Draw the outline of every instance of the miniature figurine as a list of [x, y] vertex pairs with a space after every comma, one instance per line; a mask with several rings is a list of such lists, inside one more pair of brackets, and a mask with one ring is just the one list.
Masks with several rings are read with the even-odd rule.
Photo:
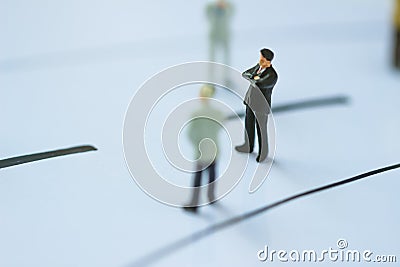
[[[268, 142], [267, 127], [268, 115], [270, 112], [272, 91], [277, 81], [278, 77], [277, 73], [271, 63], [274, 57], [274, 53], [270, 50], [265, 48], [260, 51], [260, 56], [259, 63], [255, 66], [245, 71], [242, 75], [245, 79], [249, 80], [251, 84], [245, 96], [244, 103], [246, 107], [245, 124], [245, 128], [247, 135], [245, 133], [245, 142], [243, 145], [234, 147], [238, 152], [247, 153], [252, 153], [254, 146], [255, 131], [254, 128], [256, 123], [258, 136], [259, 152], [256, 161], [261, 162], [266, 159], [268, 152]], [[268, 104], [267, 106], [265, 100]]]
[[230, 22], [233, 12], [233, 8], [232, 4], [225, 0], [218, 0], [214, 3], [207, 4], [206, 12], [210, 25], [209, 41], [210, 39], [209, 47], [209, 60], [215, 62], [216, 60], [215, 52], [217, 47], [221, 47], [224, 54], [223, 64], [229, 65], [230, 61], [230, 39], [231, 33], [230, 26]]
[[216, 177], [216, 164], [219, 152], [218, 139], [218, 133], [222, 126], [217, 122], [221, 122], [224, 118], [221, 111], [211, 105], [209, 99], [214, 95], [215, 89], [212, 85], [204, 85], [200, 90], [201, 107], [190, 116], [194, 119], [188, 125], [189, 129], [188, 136], [193, 146], [197, 163], [193, 186], [193, 192], [192, 199], [188, 205], [184, 209], [191, 212], [196, 212], [199, 199], [201, 182], [201, 178], [204, 171], [208, 171], [209, 177], [208, 199], [210, 203], [215, 202], [215, 187], [213, 183]]

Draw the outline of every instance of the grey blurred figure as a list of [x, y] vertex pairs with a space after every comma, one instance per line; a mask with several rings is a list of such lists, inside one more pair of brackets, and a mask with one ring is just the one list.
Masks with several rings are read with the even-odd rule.
[[215, 201], [215, 187], [213, 183], [216, 178], [216, 168], [219, 150], [218, 139], [218, 134], [221, 128], [220, 122], [224, 119], [222, 112], [211, 105], [209, 99], [214, 95], [215, 89], [212, 85], [204, 85], [200, 90], [201, 107], [194, 112], [191, 116], [192, 120], [187, 127], [189, 127], [188, 136], [194, 148], [194, 155], [197, 162], [195, 175], [193, 183], [193, 193], [192, 198], [188, 205], [184, 209], [191, 212], [197, 212], [197, 207], [199, 200], [201, 182], [203, 173], [208, 172], [210, 185], [208, 189], [208, 198], [211, 203]]
[[234, 11], [232, 4], [225, 0], [218, 0], [214, 2], [207, 5], [206, 12], [209, 23], [210, 28], [209, 33], [209, 60], [215, 62], [216, 60], [216, 49], [218, 48], [222, 49], [223, 53], [223, 63], [229, 66], [230, 62], [230, 49], [231, 29], [230, 27], [231, 21]]

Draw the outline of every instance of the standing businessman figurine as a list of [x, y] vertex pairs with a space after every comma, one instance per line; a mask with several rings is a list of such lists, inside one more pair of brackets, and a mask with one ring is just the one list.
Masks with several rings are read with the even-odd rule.
[[245, 128], [246, 132], [245, 137], [245, 142], [243, 145], [234, 147], [236, 150], [243, 153], [251, 153], [254, 147], [255, 129], [255, 125], [257, 128], [257, 132], [259, 148], [259, 152], [256, 161], [261, 162], [267, 158], [268, 152], [268, 142], [267, 127], [268, 115], [270, 112], [272, 91], [277, 81], [278, 76], [271, 63], [274, 57], [274, 53], [270, 50], [265, 48], [260, 51], [260, 59], [258, 64], [241, 75], [251, 83], [244, 100], [246, 107]]

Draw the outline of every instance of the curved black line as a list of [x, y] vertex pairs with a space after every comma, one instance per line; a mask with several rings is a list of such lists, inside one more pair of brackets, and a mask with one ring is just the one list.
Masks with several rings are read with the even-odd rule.
[[[338, 96], [326, 97], [295, 102], [292, 103], [279, 105], [272, 107], [272, 112], [274, 115], [290, 111], [312, 108], [323, 107], [337, 105], [345, 105], [349, 103], [349, 97], [345, 96], [339, 96], [341, 95]], [[232, 115], [227, 117], [226, 120], [229, 120], [236, 119], [238, 115], [240, 117], [244, 117], [245, 114], [243, 112], [241, 113], [237, 113], [237, 115]]]
[[26, 155], [0, 160], [0, 169], [31, 162], [56, 157], [73, 154], [77, 153], [81, 153], [91, 151], [95, 151], [98, 149], [94, 147], [89, 145], [85, 146], [78, 146], [69, 148], [45, 152]]
[[160, 259], [165, 257], [192, 243], [196, 242], [206, 237], [231, 226], [239, 223], [243, 221], [254, 217], [273, 208], [277, 207], [297, 199], [319, 192], [357, 181], [377, 174], [400, 168], [400, 163], [394, 165], [370, 171], [350, 178], [313, 189], [288, 197], [276, 202], [232, 218], [217, 224], [211, 226], [180, 239], [161, 248], [156, 251], [144, 256], [138, 260], [127, 266], [130, 267], [138, 267], [149, 266]]

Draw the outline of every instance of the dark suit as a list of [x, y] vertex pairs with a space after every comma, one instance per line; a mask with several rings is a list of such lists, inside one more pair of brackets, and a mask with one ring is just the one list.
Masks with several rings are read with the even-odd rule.
[[[245, 126], [248, 139], [246, 137], [246, 144], [248, 147], [250, 152], [253, 150], [255, 133], [254, 128], [256, 122], [259, 147], [259, 155], [263, 158], [267, 156], [268, 152], [267, 120], [270, 112], [272, 91], [278, 79], [278, 75], [272, 66], [266, 68], [263, 72], [257, 73], [260, 68], [259, 64], [242, 73], [242, 76], [251, 82], [251, 84], [244, 99], [244, 103], [246, 106], [246, 111]], [[260, 76], [259, 80], [254, 80], [254, 76]]]

